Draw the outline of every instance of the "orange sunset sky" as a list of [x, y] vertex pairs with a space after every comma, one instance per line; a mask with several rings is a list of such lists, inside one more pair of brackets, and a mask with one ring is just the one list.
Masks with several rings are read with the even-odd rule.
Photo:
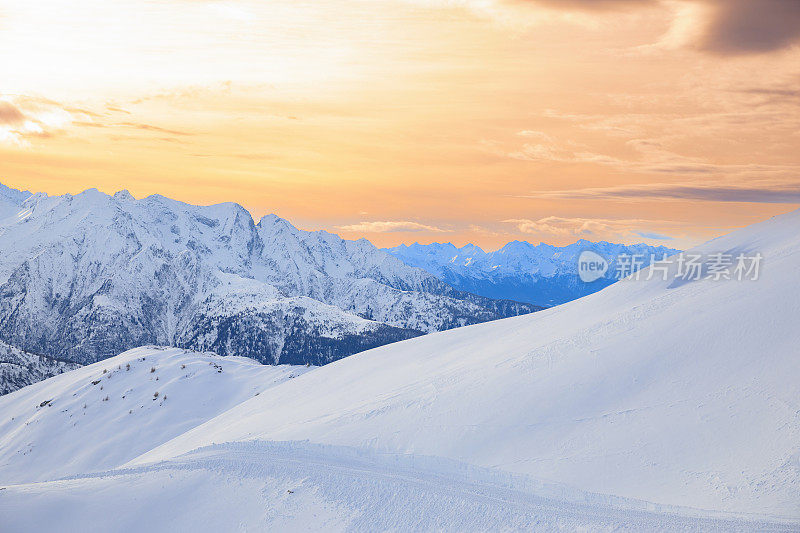
[[109, 193], [125, 188], [139, 198], [155, 192], [191, 203], [239, 202], [257, 218], [272, 211], [304, 229], [327, 229], [348, 238], [366, 237], [380, 246], [414, 242], [473, 242], [491, 250], [512, 239], [565, 244], [581, 238], [686, 247], [797, 206], [800, 191], [800, 0], [478, 0], [154, 1], [0, 2], [0, 182], [16, 188], [59, 194], [95, 187]]

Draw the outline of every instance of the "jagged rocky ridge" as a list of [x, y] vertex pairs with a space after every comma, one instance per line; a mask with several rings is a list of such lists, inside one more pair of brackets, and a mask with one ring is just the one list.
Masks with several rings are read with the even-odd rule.
[[159, 344], [252, 357], [264, 363], [323, 364], [369, 348], [431, 332], [536, 311], [538, 306], [510, 301], [498, 301], [459, 291], [423, 270], [410, 267], [364, 240], [348, 241], [324, 231], [306, 232], [271, 214], [255, 224], [248, 211], [234, 203], [198, 207], [155, 195], [137, 201], [126, 190], [110, 196], [93, 189], [78, 194], [50, 197], [40, 192], [32, 195], [4, 187], [0, 225], [0, 339], [30, 351], [80, 363], [90, 363], [139, 345]]

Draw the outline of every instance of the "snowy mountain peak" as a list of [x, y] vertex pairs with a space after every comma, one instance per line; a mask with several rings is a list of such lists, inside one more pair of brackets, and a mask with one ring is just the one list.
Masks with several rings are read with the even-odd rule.
[[11, 188], [1, 183], [0, 184], [0, 223], [7, 218], [17, 214], [23, 206], [24, 202], [32, 195], [29, 191], [22, 191]]
[[331, 233], [301, 231], [273, 214], [255, 224], [249, 211], [234, 202], [199, 207], [155, 194], [139, 200], [123, 192], [110, 196], [92, 188], [76, 195], [33, 195], [24, 202], [24, 216], [5, 218], [0, 226], [0, 338], [28, 350], [87, 364], [141, 344], [165, 344], [253, 357], [261, 361], [323, 364], [361, 350], [434, 331], [537, 310], [537, 306], [493, 300], [459, 292], [428, 273], [409, 266], [366, 241], [346, 241]]
[[17, 190], [0, 183], [0, 201], [4, 201], [20, 206], [25, 199], [29, 197], [32, 193], [28, 191]]
[[114, 193], [113, 197], [120, 201], [135, 201], [135, 199], [131, 193], [127, 189], [123, 189]]
[[[613, 283], [617, 256], [623, 255], [640, 255], [644, 265], [649, 264], [651, 256], [670, 255], [678, 251], [661, 246], [655, 247], [642, 244], [632, 245], [613, 244], [604, 241], [596, 243], [582, 239], [567, 246], [558, 247], [542, 243], [535, 245], [529, 242], [517, 240], [509, 242], [497, 251], [487, 252], [471, 244], [458, 248], [450, 243], [415, 244], [409, 247], [401, 246], [385, 250], [409, 265], [421, 268], [459, 289], [492, 298], [505, 298], [547, 306], [563, 303], [597, 291]], [[611, 266], [604, 277], [591, 283], [584, 283], [579, 280], [577, 273], [578, 256], [585, 250], [591, 250], [605, 258]]]

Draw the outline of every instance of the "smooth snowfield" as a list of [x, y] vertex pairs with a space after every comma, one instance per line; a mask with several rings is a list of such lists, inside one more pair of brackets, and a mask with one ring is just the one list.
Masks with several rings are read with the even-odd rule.
[[521, 477], [436, 458], [371, 453], [367, 451], [296, 443], [252, 442], [212, 446], [164, 463], [81, 476], [60, 481], [6, 487], [0, 494], [4, 532], [58, 530], [64, 532], [121, 531], [410, 531], [414, 530], [459, 531], [558, 530], [627, 531], [793, 531], [798, 525], [787, 521], [767, 521], [754, 517], [715, 515], [584, 493], [551, 484], [534, 483]]
[[266, 366], [249, 359], [196, 353], [174, 348], [145, 347], [131, 350], [120, 355], [37, 383], [0, 398], [0, 483], [37, 481], [116, 467], [271, 387], [313, 369], [302, 366]]
[[435, 334], [358, 354], [273, 388], [143, 456], [131, 464], [165, 460], [209, 444], [254, 439], [277, 441], [299, 440], [401, 453], [436, 456], [562, 483], [584, 490], [659, 503], [722, 511], [800, 518], [800, 282], [800, 210], [714, 240], [696, 250], [708, 252], [760, 252], [764, 257], [759, 281], [624, 281], [588, 297], [540, 313]]

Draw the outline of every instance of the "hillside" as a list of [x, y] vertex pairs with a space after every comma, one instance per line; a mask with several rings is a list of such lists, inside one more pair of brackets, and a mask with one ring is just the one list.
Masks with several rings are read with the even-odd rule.
[[273, 386], [306, 373], [315, 367], [281, 365], [267, 366], [245, 358], [196, 353], [174, 348], [143, 347], [134, 349], [104, 361], [77, 369], [29, 386], [0, 398], [0, 478], [5, 482], [41, 480], [115, 467], [202, 423]]
[[795, 276], [800, 266], [800, 210], [708, 242], [691, 253], [762, 253], [763, 270], [758, 281], [676, 280], [674, 268], [668, 279], [624, 281], [588, 297], [532, 315], [435, 334], [362, 353], [266, 392], [135, 461], [163, 460], [214, 442], [258, 439], [274, 441], [299, 440], [408, 454], [437, 456], [567, 484], [585, 490], [667, 504], [717, 510], [800, 517], [800, 470], [798, 440], [800, 433], [799, 345], [800, 287]]

